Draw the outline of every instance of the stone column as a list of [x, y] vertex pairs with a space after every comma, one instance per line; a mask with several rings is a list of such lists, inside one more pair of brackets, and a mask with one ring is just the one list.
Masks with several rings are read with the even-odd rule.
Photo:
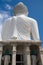
[[16, 65], [16, 45], [13, 46], [12, 55], [12, 65]]
[[36, 59], [37, 61], [36, 56], [37, 55], [31, 55], [32, 62], [31, 60], [32, 64], [32, 65], [36, 65]]
[[0, 47], [0, 65], [1, 65], [2, 54], [2, 50], [3, 50], [1, 45]]
[[31, 65], [30, 53], [30, 50], [28, 46], [26, 46], [24, 50], [25, 54], [24, 52], [24, 62], [25, 64], [23, 65]]
[[43, 48], [41, 47], [40, 46], [40, 51], [41, 61], [41, 65], [43, 65]]

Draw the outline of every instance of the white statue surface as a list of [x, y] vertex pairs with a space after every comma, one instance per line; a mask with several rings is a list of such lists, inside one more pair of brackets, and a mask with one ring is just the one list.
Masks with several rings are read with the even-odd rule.
[[[28, 10], [26, 6], [21, 2], [19, 2], [14, 8], [14, 12], [15, 16], [12, 17], [7, 19], [4, 23], [2, 29], [2, 34], [1, 32], [2, 40], [39, 40], [40, 40], [39, 35], [38, 27], [37, 22], [35, 19], [28, 17]], [[32, 35], [32, 39], [31, 38]]]

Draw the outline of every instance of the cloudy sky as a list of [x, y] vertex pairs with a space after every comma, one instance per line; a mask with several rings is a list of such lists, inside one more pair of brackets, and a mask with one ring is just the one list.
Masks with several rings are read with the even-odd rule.
[[[39, 28], [39, 32], [41, 41], [43, 41], [43, 0], [0, 0], [0, 33], [1, 33], [2, 27], [3, 24], [5, 20], [9, 17], [14, 16], [14, 7], [18, 2], [22, 2], [27, 6], [29, 11], [29, 15], [28, 16], [33, 18], [37, 20]], [[0, 35], [1, 38], [1, 34]]]

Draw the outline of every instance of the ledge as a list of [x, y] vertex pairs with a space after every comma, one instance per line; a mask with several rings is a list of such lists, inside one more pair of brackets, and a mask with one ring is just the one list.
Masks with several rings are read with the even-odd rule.
[[1, 41], [0, 40], [0, 45], [12, 44], [24, 44], [33, 45], [37, 45], [41, 46], [41, 41], [36, 41], [30, 40], [32, 41], [28, 40], [11, 40], [13, 41], [9, 40], [11, 41], [5, 40]]

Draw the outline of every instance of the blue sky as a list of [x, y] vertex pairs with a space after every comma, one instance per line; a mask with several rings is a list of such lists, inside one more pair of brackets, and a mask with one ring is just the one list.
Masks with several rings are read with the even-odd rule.
[[[2, 29], [2, 25], [6, 18], [13, 16], [14, 16], [14, 7], [18, 2], [22, 2], [28, 7], [29, 15], [28, 16], [33, 18], [37, 20], [39, 28], [39, 32], [41, 41], [43, 41], [43, 0], [0, 0], [0, 33]], [[1, 35], [0, 34], [0, 36], [1, 36]]]

